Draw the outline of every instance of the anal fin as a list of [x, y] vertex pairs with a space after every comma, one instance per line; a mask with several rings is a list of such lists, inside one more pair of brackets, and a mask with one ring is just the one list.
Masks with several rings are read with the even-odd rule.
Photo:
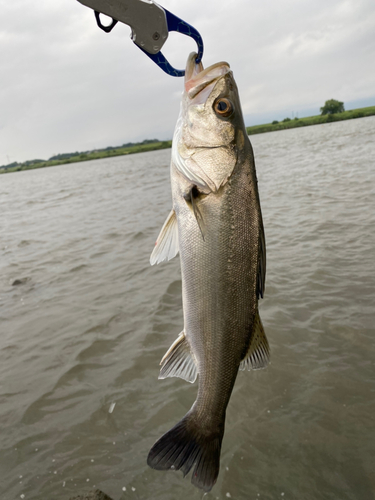
[[248, 350], [243, 360], [241, 361], [239, 369], [242, 370], [249, 369], [247, 370], [255, 369], [253, 370], [264, 368], [268, 365], [270, 358], [270, 350], [269, 346], [258, 311], [257, 310], [254, 320], [253, 332]]
[[168, 377], [179, 377], [191, 383], [195, 382], [197, 375], [197, 369], [195, 361], [191, 352], [190, 347], [186, 339], [184, 331], [182, 331], [178, 337], [165, 354], [160, 363], [162, 365], [158, 379], [164, 379]]
[[156, 242], [155, 247], [150, 257], [150, 261], [151, 265], [158, 264], [164, 261], [169, 260], [176, 256], [179, 250], [178, 228], [176, 215], [174, 210], [171, 210], [160, 232]]

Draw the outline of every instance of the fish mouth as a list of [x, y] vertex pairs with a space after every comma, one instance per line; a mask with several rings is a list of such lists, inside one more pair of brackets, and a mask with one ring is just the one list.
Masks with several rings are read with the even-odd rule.
[[207, 98], [217, 80], [222, 77], [230, 71], [230, 65], [226, 62], [219, 62], [212, 65], [205, 69], [204, 70], [202, 62], [197, 64], [196, 61], [197, 54], [193, 52], [189, 55], [185, 72], [185, 91], [190, 99], [194, 99], [205, 89], [209, 87], [209, 91], [205, 92], [205, 98]]

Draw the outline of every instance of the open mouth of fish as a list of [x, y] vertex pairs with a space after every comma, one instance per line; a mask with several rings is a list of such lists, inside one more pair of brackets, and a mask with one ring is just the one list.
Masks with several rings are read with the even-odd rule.
[[185, 91], [190, 99], [194, 100], [194, 104], [204, 103], [218, 80], [229, 72], [230, 72], [230, 65], [226, 62], [215, 63], [204, 70], [202, 63], [197, 64], [195, 60], [198, 54], [194, 53], [191, 53], [188, 59], [185, 72]]

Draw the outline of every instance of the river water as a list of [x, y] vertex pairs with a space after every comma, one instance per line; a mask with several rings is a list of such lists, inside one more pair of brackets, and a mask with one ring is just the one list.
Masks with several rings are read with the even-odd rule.
[[[171, 207], [169, 172], [170, 149], [130, 156], [0, 175], [0, 499], [67, 499], [95, 486], [116, 499], [201, 499], [203, 494], [178, 472], [161, 472], [148, 469], [145, 459], [154, 441], [182, 417], [194, 401], [197, 387], [178, 379], [158, 380], [159, 361], [182, 329], [181, 282], [178, 259], [151, 268], [149, 258], [155, 239]], [[257, 168], [267, 244], [266, 292], [260, 312], [271, 347], [271, 363], [266, 370], [240, 373], [228, 408], [219, 479], [206, 499], [299, 500], [365, 500], [374, 498], [375, 428], [375, 117], [371, 117], [252, 136]]]

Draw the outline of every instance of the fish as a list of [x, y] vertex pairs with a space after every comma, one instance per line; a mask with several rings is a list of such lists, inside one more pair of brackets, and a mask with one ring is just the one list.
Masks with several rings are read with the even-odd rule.
[[264, 296], [266, 265], [266, 246], [252, 146], [246, 132], [236, 83], [228, 62], [219, 62], [204, 69], [202, 63], [195, 63], [196, 53], [191, 53], [187, 61], [181, 107], [172, 142], [171, 168], [172, 209], [160, 232], [150, 259], [152, 265], [171, 259], [180, 253], [184, 327], [162, 359], [159, 378], [178, 377], [192, 383], [198, 378], [198, 392], [195, 402], [183, 418], [153, 445], [146, 460], [150, 467], [157, 470], [181, 470], [185, 476], [193, 468], [191, 483], [206, 492], [211, 490], [219, 475], [221, 447], [224, 433], [226, 410], [239, 370], [265, 368], [270, 360], [270, 349], [258, 311], [258, 300]]

